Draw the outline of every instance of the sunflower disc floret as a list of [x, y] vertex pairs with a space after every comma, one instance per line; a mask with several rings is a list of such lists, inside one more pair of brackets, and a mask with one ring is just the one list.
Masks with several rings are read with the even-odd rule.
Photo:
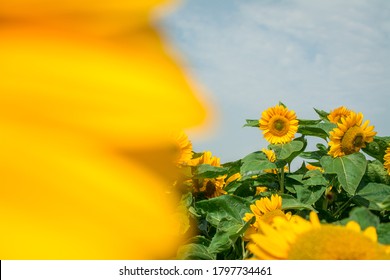
[[294, 111], [288, 109], [282, 105], [277, 105], [277, 106], [269, 108], [263, 112], [260, 120], [259, 121], [259, 127], [263, 132], [265, 139], [272, 144], [282, 144], [290, 142], [294, 137], [298, 129], [298, 121], [296, 115]]
[[369, 143], [373, 141], [373, 137], [377, 134], [374, 130], [374, 126], [369, 126], [369, 121], [368, 120], [363, 123], [363, 114], [361, 113], [350, 112], [350, 115], [347, 117], [342, 117], [340, 122], [337, 123], [337, 127], [333, 129], [330, 133], [330, 142], [328, 143], [330, 147], [328, 154], [334, 157], [338, 157], [355, 153], [360, 151], [360, 149], [366, 147], [366, 143]]

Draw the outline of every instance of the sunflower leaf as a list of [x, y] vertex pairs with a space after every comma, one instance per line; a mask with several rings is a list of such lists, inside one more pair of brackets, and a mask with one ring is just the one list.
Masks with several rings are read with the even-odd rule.
[[364, 174], [365, 174], [367, 163], [366, 159], [364, 155], [360, 153], [356, 153], [346, 156], [333, 158], [329, 156], [324, 156], [320, 161], [326, 173], [337, 174], [337, 178], [343, 189], [349, 194], [353, 196], [355, 193]]
[[328, 117], [329, 113], [325, 111], [314, 108], [314, 109], [321, 119], [326, 120], [328, 120], [327, 115]]
[[360, 205], [364, 206], [370, 209], [379, 211], [384, 210], [390, 210], [390, 185], [375, 183], [368, 183], [367, 185], [363, 186], [358, 189], [354, 198], [354, 201]]
[[295, 191], [296, 189], [297, 197], [298, 201], [306, 205], [312, 205], [321, 198], [327, 187], [323, 186], [316, 186], [310, 187], [299, 185], [294, 185]]
[[357, 222], [360, 226], [362, 230], [363, 230], [370, 226], [376, 227], [380, 224], [379, 217], [378, 217], [371, 212], [371, 211], [364, 207], [356, 207], [350, 212], [349, 217], [340, 221], [340, 224], [344, 225], [348, 223], [349, 221], [353, 221]]
[[390, 223], [381, 223], [383, 224], [379, 224], [377, 228], [378, 240], [379, 243], [388, 245], [389, 243], [390, 245]]
[[227, 174], [228, 170], [228, 168], [214, 166], [207, 164], [202, 164], [198, 166], [197, 167], [195, 173], [194, 178], [200, 179], [201, 178], [214, 178]]
[[240, 172], [243, 178], [244, 179], [252, 176], [255, 175], [263, 174], [265, 169], [273, 169], [277, 168], [276, 164], [269, 161], [265, 154], [262, 152], [258, 151], [248, 155], [242, 159], [242, 165], [240, 169]]
[[314, 211], [316, 211], [310, 204], [302, 202], [298, 200], [292, 196], [291, 195], [283, 194], [282, 197], [282, 208], [283, 210], [292, 209], [306, 209]]
[[293, 158], [294, 158], [299, 155], [300, 152], [303, 151], [307, 144], [306, 140], [302, 137], [294, 140], [288, 143], [284, 144], [273, 144], [269, 145], [270, 149], [274, 150], [277, 160], [283, 160], [289, 162], [291, 162]]
[[246, 120], [246, 124], [242, 127], [259, 127], [259, 120], [247, 119]]
[[384, 161], [384, 157], [386, 149], [389, 147], [390, 143], [390, 137], [383, 137], [375, 136], [373, 141], [367, 144], [365, 148], [362, 148], [363, 151], [372, 157], [378, 160], [383, 163]]
[[250, 212], [250, 202], [243, 198], [233, 195], [225, 195], [214, 198], [200, 201], [195, 204], [197, 209], [201, 214], [205, 216], [206, 220], [215, 227], [217, 227], [221, 220], [225, 218], [231, 218], [235, 219], [239, 223], [241, 223], [245, 213]]

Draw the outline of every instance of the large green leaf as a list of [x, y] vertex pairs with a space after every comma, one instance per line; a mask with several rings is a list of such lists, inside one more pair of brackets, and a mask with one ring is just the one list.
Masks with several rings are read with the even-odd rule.
[[202, 164], [198, 166], [197, 166], [194, 177], [199, 179], [202, 178], [215, 178], [219, 176], [227, 174], [228, 170], [228, 168], [214, 166], [207, 164]]
[[381, 223], [383, 224], [379, 224], [377, 228], [378, 242], [382, 244], [390, 244], [390, 223]]
[[286, 144], [275, 144], [269, 145], [270, 149], [274, 150], [277, 160], [284, 160], [288, 162], [291, 162], [294, 157], [298, 156], [299, 153], [305, 148], [306, 144], [306, 140], [303, 138], [298, 138]]
[[303, 182], [305, 186], [316, 186], [320, 185], [327, 186], [329, 182], [328, 181], [323, 175], [323, 173], [319, 170], [311, 170], [307, 172], [306, 173], [303, 177]]
[[261, 151], [257, 151], [248, 155], [242, 159], [242, 165], [240, 170], [241, 176], [242, 174], [243, 179], [256, 175], [264, 173], [264, 170], [269, 169], [273, 169], [277, 168], [276, 164], [269, 161], [265, 154]]
[[367, 161], [364, 155], [360, 153], [356, 153], [341, 157], [333, 158], [329, 156], [324, 156], [320, 161], [320, 162], [324, 169], [325, 173], [336, 174], [339, 182], [344, 190], [351, 195], [354, 195], [365, 172], [366, 171]]
[[220, 253], [227, 250], [232, 247], [233, 247], [238, 238], [243, 234], [253, 221], [254, 217], [249, 221], [245, 223], [242, 220], [238, 223], [236, 219], [228, 218], [227, 217], [222, 219], [217, 228], [217, 232], [212, 239], [208, 250], [211, 254], [215, 254]]
[[324, 192], [325, 192], [326, 188], [325, 186], [314, 186], [310, 187], [299, 185], [295, 185], [294, 187], [296, 191], [297, 195], [297, 200], [305, 205], [313, 205], [316, 201], [320, 199]]
[[362, 230], [366, 229], [367, 227], [372, 226], [376, 228], [379, 224], [380, 223], [379, 218], [367, 209], [368, 208], [362, 207], [356, 207], [349, 213], [349, 217], [340, 221], [340, 223], [344, 225], [348, 223], [349, 221], [353, 221], [357, 222], [360, 226]]
[[282, 208], [283, 210], [294, 209], [308, 209], [314, 211], [316, 210], [310, 205], [311, 204], [301, 202], [294, 198], [293, 196], [285, 194], [282, 194]]
[[384, 159], [383, 160], [385, 153], [386, 149], [389, 147], [390, 141], [390, 136], [384, 137], [375, 136], [373, 142], [368, 143], [365, 148], [361, 149], [367, 154], [383, 163]]
[[390, 176], [388, 176], [387, 172], [384, 168], [383, 164], [379, 161], [378, 160], [374, 160], [374, 161], [368, 163], [367, 168], [366, 175], [369, 181], [371, 182], [387, 184], [389, 185], [390, 183]]
[[377, 183], [368, 183], [367, 185], [363, 186], [358, 189], [354, 198], [354, 201], [359, 204], [373, 210], [390, 210], [389, 204], [390, 192], [390, 185], [381, 184]]
[[195, 205], [197, 209], [201, 214], [205, 216], [207, 221], [217, 228], [222, 219], [227, 218], [225, 219], [233, 218], [239, 222], [241, 222], [243, 217], [244, 217], [245, 213], [250, 212], [250, 202], [243, 198], [237, 196], [231, 195], [225, 195], [206, 200], [199, 201]]

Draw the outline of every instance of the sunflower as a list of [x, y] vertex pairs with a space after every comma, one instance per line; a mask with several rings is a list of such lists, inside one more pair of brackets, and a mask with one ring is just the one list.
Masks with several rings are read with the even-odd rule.
[[192, 166], [196, 166], [202, 164], [207, 164], [218, 167], [221, 166], [220, 162], [220, 158], [213, 156], [211, 152], [210, 151], [206, 151], [202, 153], [202, 155], [196, 158], [194, 158], [188, 162], [188, 165]]
[[315, 170], [319, 170], [320, 172], [324, 172], [324, 169], [321, 167], [316, 166], [311, 164], [306, 164], [306, 168], [310, 171]]
[[188, 163], [192, 158], [193, 154], [192, 148], [192, 144], [188, 137], [183, 131], [178, 131], [180, 132], [174, 133], [172, 134], [172, 138], [174, 147], [175, 163], [178, 165], [184, 165]]
[[252, 234], [258, 232], [260, 228], [260, 221], [270, 224], [275, 217], [282, 217], [288, 220], [292, 217], [290, 212], [286, 214], [282, 211], [282, 197], [276, 194], [271, 196], [271, 198], [265, 197], [261, 198], [251, 205], [250, 206], [251, 213], [246, 213], [243, 219], [246, 223], [254, 217], [255, 217], [255, 222], [251, 224], [250, 228], [249, 228], [245, 234], [246, 240]]
[[348, 222], [346, 226], [327, 224], [320, 224], [317, 214], [314, 212], [310, 212], [310, 222], [298, 216], [294, 216], [289, 220], [282, 218], [276, 217], [271, 225], [260, 221], [260, 230], [258, 233], [251, 235], [251, 240], [247, 248], [258, 259], [277, 259], [284, 260], [288, 259], [303, 260], [360, 260], [383, 259], [390, 259], [389, 246], [382, 245], [377, 242], [377, 235], [374, 227], [369, 227], [362, 231], [359, 225], [353, 221]]
[[291, 111], [282, 105], [277, 105], [274, 107], [269, 108], [263, 112], [260, 120], [259, 121], [259, 129], [263, 130], [263, 134], [266, 140], [272, 144], [281, 144], [290, 142], [293, 138], [298, 129], [298, 121], [295, 112], [291, 110]]
[[384, 159], [384, 164], [383, 164], [389, 175], [390, 175], [390, 146], [386, 149]]
[[167, 195], [165, 173], [157, 174], [155, 167], [173, 165], [169, 131], [185, 129], [203, 123], [206, 115], [206, 108], [175, 57], [171, 57], [171, 49], [156, 29], [155, 10], [167, 0], [151, 0], [137, 1], [15, 0], [1, 2], [0, 17], [0, 43], [0, 128], [1, 134], [0, 157], [0, 218], [1, 222], [0, 241], [0, 259], [163, 259], [173, 256], [181, 241], [168, 218], [174, 213], [177, 200], [173, 195]]
[[274, 151], [272, 150], [267, 149], [263, 148], [262, 151], [267, 157], [270, 162], [275, 162], [276, 160], [276, 156]]
[[333, 123], [337, 124], [343, 117], [347, 117], [350, 115], [351, 111], [352, 110], [350, 110], [344, 106], [341, 106], [331, 111], [327, 117], [330, 122]]
[[359, 151], [360, 149], [365, 147], [367, 143], [372, 142], [373, 138], [376, 134], [374, 130], [374, 126], [368, 126], [369, 122], [367, 119], [362, 125], [363, 118], [363, 114], [361, 113], [350, 112], [350, 116], [341, 118], [341, 121], [337, 125], [330, 133], [330, 142], [328, 143], [330, 147], [328, 154], [334, 157], [338, 157], [351, 154]]
[[264, 186], [258, 186], [257, 185], [256, 190], [255, 196], [260, 195], [262, 193], [267, 191], [268, 189], [268, 187]]

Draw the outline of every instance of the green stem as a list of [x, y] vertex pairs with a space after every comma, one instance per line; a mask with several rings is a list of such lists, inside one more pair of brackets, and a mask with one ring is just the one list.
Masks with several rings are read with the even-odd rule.
[[354, 198], [352, 197], [349, 199], [342, 205], [341, 206], [333, 215], [335, 217], [336, 217], [340, 214], [341, 214], [342, 211], [346, 209], [345, 208], [349, 205], [350, 201]]
[[325, 200], [324, 198], [322, 205], [322, 209], [326, 211], [328, 207], [328, 200], [325, 196]]
[[285, 182], [284, 178], [285, 180], [284, 176], [285, 178], [284, 174], [285, 175], [284, 171], [284, 167], [285, 166], [281, 167], [280, 172], [280, 178], [279, 182], [280, 186], [280, 191], [283, 195], [284, 191], [284, 182], [285, 184], [284, 180]]

